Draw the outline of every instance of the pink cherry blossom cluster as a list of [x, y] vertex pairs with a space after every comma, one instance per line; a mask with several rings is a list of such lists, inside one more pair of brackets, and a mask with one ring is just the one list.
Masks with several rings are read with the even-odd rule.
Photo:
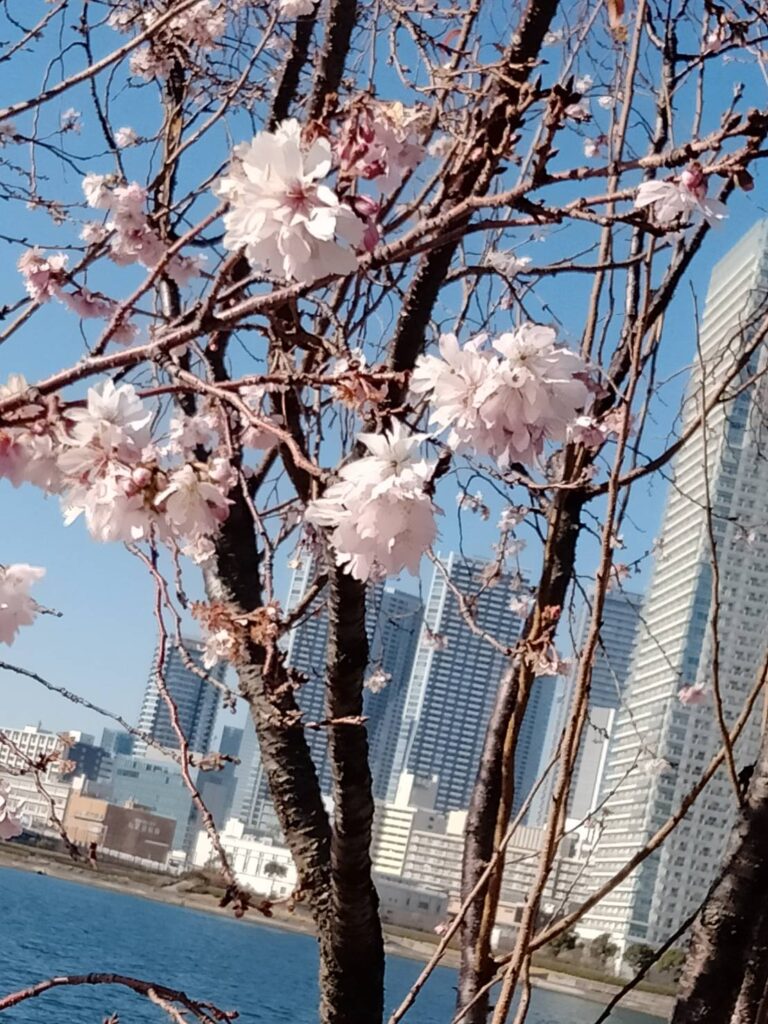
[[[175, 59], [187, 56], [189, 50], [196, 48], [204, 52], [215, 48], [226, 27], [226, 3], [211, 0], [200, 0], [164, 24], [150, 39], [147, 45], [138, 49], [131, 55], [130, 66], [132, 73], [147, 80], [168, 75]], [[123, 32], [132, 30], [143, 31], [152, 27], [168, 9], [168, 3], [138, 3], [134, 0], [126, 0], [115, 4], [108, 20], [111, 27]], [[240, 3], [233, 3], [232, 7], [239, 7]]]
[[[82, 515], [89, 531], [96, 540], [132, 542], [151, 539], [177, 546], [196, 561], [203, 561], [213, 553], [212, 539], [227, 516], [230, 502], [227, 495], [237, 480], [229, 461], [214, 447], [206, 462], [196, 461], [193, 445], [216, 440], [214, 429], [202, 436], [197, 422], [194, 431], [189, 422], [172, 424], [171, 439], [164, 447], [153, 442], [150, 427], [153, 414], [128, 383], [118, 386], [108, 379], [98, 388], [89, 389], [84, 407], [70, 407], [57, 418], [48, 418], [43, 410], [34, 404], [15, 410], [8, 427], [0, 431], [0, 476], [6, 476], [15, 487], [26, 481], [36, 484], [51, 493], [60, 493], [67, 525]], [[0, 392], [0, 398], [21, 395], [28, 389], [23, 378], [15, 377]]]
[[663, 181], [654, 180], [643, 182], [638, 188], [634, 204], [636, 208], [653, 207], [655, 219], [660, 226], [665, 227], [679, 220], [685, 222], [695, 213], [711, 224], [716, 225], [727, 217], [727, 210], [723, 202], [707, 197], [707, 181], [700, 164], [693, 161], [677, 180]]
[[[83, 189], [88, 205], [93, 208], [109, 211], [110, 216], [105, 226], [110, 235], [109, 248], [111, 259], [120, 266], [138, 263], [148, 269], [153, 269], [164, 261], [167, 246], [151, 224], [145, 209], [147, 197], [146, 190], [136, 182], [112, 187], [108, 175], [87, 174], [83, 181]], [[164, 263], [165, 272], [180, 286], [184, 286], [194, 276], [200, 272], [199, 261], [176, 254]]]
[[[46, 256], [36, 247], [25, 251], [19, 259], [17, 265], [28, 293], [36, 302], [43, 303], [55, 297], [82, 319], [111, 319], [119, 307], [112, 300], [72, 284], [72, 290], [68, 291], [64, 288], [68, 276], [66, 269], [69, 257], [61, 253]], [[137, 329], [127, 316], [114, 329], [111, 336], [118, 343], [129, 344], [136, 337]]]
[[278, 0], [278, 8], [281, 19], [291, 20], [301, 16], [307, 16], [313, 12], [315, 5], [315, 0]]
[[214, 192], [230, 204], [224, 218], [226, 232], [223, 245], [233, 251], [243, 250], [251, 265], [296, 281], [307, 283], [329, 274], [348, 274], [357, 268], [356, 251], [365, 248], [366, 228], [372, 214], [368, 209], [359, 212], [340, 200], [334, 191], [322, 182], [332, 169], [332, 148], [327, 138], [317, 138], [305, 146], [300, 123], [292, 119], [283, 122], [274, 132], [261, 131], [250, 142], [237, 145], [229, 172], [218, 181]]
[[381, 192], [390, 193], [399, 186], [408, 172], [418, 166], [424, 155], [424, 147], [418, 137], [419, 113], [407, 112], [401, 105], [381, 103], [366, 99], [354, 104], [342, 125], [337, 150], [341, 176], [349, 178], [356, 177], [374, 181]]
[[17, 814], [11, 811], [8, 801], [8, 787], [4, 782], [0, 781], [0, 840], [9, 840], [21, 835], [23, 831], [23, 827]]
[[462, 348], [454, 335], [442, 335], [439, 344], [440, 355], [420, 356], [412, 375], [411, 392], [417, 398], [427, 398], [430, 403], [430, 422], [440, 430], [447, 431], [446, 443], [456, 451], [469, 451], [493, 457], [503, 470], [513, 462], [534, 463], [541, 454], [546, 441], [564, 441], [569, 427], [580, 414], [589, 399], [587, 368], [577, 353], [556, 345], [555, 330], [541, 325], [525, 323], [518, 328], [491, 341], [493, 351], [487, 350], [485, 334], [472, 339]]
[[399, 420], [393, 420], [391, 428], [383, 434], [359, 434], [358, 439], [371, 453], [341, 468], [338, 480], [329, 486], [322, 497], [309, 503], [305, 514], [306, 522], [329, 529], [338, 564], [357, 579], [363, 580], [397, 574], [406, 569], [414, 575], [418, 573], [421, 558], [436, 536], [435, 516], [436, 508], [426, 490], [435, 464], [418, 457], [418, 448], [424, 439], [424, 435], [412, 434]]
[[[20, 627], [32, 624], [38, 612], [38, 605], [29, 594], [30, 587], [45, 575], [45, 569], [21, 563], [0, 567], [0, 643], [12, 644]], [[0, 804], [0, 820], [3, 808]]]
[[679, 689], [677, 694], [679, 702], [684, 706], [697, 706], [706, 703], [707, 698], [707, 694], [703, 687], [699, 685], [686, 685]]

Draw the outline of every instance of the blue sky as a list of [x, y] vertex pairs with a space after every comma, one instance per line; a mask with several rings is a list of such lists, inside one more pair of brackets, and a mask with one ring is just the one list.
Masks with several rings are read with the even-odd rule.
[[[6, 481], [0, 481], [0, 507], [3, 511], [2, 562], [27, 562], [45, 567], [48, 573], [36, 591], [42, 604], [58, 610], [62, 617], [42, 616], [33, 628], [24, 630], [12, 648], [0, 648], [0, 659], [36, 672], [130, 719], [135, 719], [155, 647], [155, 625], [152, 609], [153, 585], [144, 567], [119, 546], [93, 543], [81, 522], [63, 527], [58, 500], [30, 488], [14, 491]], [[692, 355], [694, 339], [693, 292], [702, 303], [711, 267], [765, 211], [758, 188], [752, 194], [736, 193], [728, 222], [708, 239], [688, 283], [682, 289], [667, 318], [660, 377], [674, 377], [662, 393], [646, 435], [647, 449], [660, 448], [678, 411], [684, 376], [680, 372]], [[17, 370], [33, 381], [78, 359], [83, 349], [77, 321], [53, 305], [36, 314], [33, 325], [0, 348], [0, 381]], [[51, 729], [82, 728], [99, 734], [105, 721], [8, 672], [0, 672], [0, 727], [40, 722]], [[466, 512], [459, 521], [452, 484], [449, 479], [437, 495], [446, 515], [440, 519], [440, 550], [460, 548], [470, 555], [483, 555], [494, 539], [495, 516], [486, 524]], [[618, 560], [631, 561], [650, 549], [660, 518], [665, 488], [658, 478], [641, 482], [634, 493], [625, 534], [627, 552]], [[552, 308], [562, 320], [564, 340], [574, 342], [579, 336], [585, 300], [584, 279], [573, 276], [543, 286], [530, 303], [530, 313], [548, 321]], [[120, 95], [114, 122], [149, 132], [157, 115], [145, 92], [130, 91]], [[553, 231], [546, 243], [533, 242], [528, 236], [504, 240], [504, 246], [542, 262], [557, 252], [558, 236]], [[39, 58], [23, 60], [5, 94], [17, 98], [40, 88], [33, 74], [41, 65]], [[80, 177], [70, 168], [42, 163], [64, 196], [77, 196]], [[11, 298], [19, 298], [21, 291], [15, 269], [19, 247], [2, 244], [0, 251], [4, 280], [11, 283]], [[56, 118], [71, 105], [89, 111], [84, 94], [75, 92], [48, 106], [46, 116]], [[84, 154], [100, 151], [89, 112], [82, 136], [70, 147]], [[595, 550], [594, 542], [585, 536], [580, 549], [580, 572], [588, 579]], [[64, 243], [48, 219], [37, 218], [42, 242], [53, 247]], [[647, 558], [629, 589], [642, 589], [647, 580], [649, 565]], [[522, 569], [535, 572], [536, 554], [521, 553]], [[281, 564], [277, 584], [281, 598], [287, 591], [287, 570]], [[108, 159], [95, 158], [90, 170], [110, 171]], [[751, 86], [760, 91], [754, 102], [762, 102], [765, 87], [756, 79]], [[724, 89], [736, 74], [732, 67], [721, 76]], [[22, 232], [12, 218], [3, 230]], [[225, 156], [223, 148], [210, 157], [212, 162]], [[24, 232], [34, 219], [24, 213]], [[488, 499], [492, 493], [483, 483], [478, 485]], [[405, 581], [408, 590], [418, 586], [418, 581]]]

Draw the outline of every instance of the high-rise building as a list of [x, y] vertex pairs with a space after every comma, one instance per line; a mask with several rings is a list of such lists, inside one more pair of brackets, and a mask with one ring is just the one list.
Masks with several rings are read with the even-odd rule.
[[[490, 575], [488, 563], [451, 554], [442, 568], [436, 567], [432, 578], [425, 615], [406, 696], [402, 724], [393, 761], [388, 797], [393, 800], [400, 775], [405, 772], [421, 777], [439, 777], [435, 808], [442, 811], [468, 807], [498, 685], [509, 662], [505, 655], [470, 627], [461, 611], [456, 593], [466, 600], [478, 630], [511, 647], [520, 635], [523, 620], [510, 609], [510, 601], [520, 593], [522, 582], [517, 575]], [[538, 679], [522, 726], [515, 767], [515, 807], [521, 804], [533, 784], [552, 702], [552, 680]]]
[[[184, 652], [172, 645], [167, 648], [164, 664], [163, 682], [177, 709], [179, 724], [189, 743], [190, 750], [197, 753], [209, 752], [220, 696], [214, 681], [222, 681], [225, 670], [224, 662], [207, 671], [202, 664], [202, 645], [195, 640], [183, 640]], [[177, 733], [172, 723], [169, 708], [157, 685], [157, 657], [155, 657], [144, 696], [137, 729], [165, 748], [178, 749], [180, 745]], [[139, 738], [134, 745], [134, 753], [142, 757], [147, 751], [147, 743]]]
[[[169, 756], [150, 748], [145, 756], [116, 754], [113, 758], [111, 779], [107, 782], [88, 785], [86, 795], [104, 799], [115, 805], [142, 808], [158, 814], [175, 822], [173, 841], [174, 849], [188, 848], [196, 837], [197, 826], [191, 794], [184, 780], [180, 765]], [[203, 771], [194, 771], [192, 777], [198, 789]]]
[[[693, 429], [703, 404], [732, 369], [768, 308], [768, 220], [757, 224], [712, 270], [691, 377], [683, 408], [681, 430], [693, 432], [676, 457], [651, 582], [624, 701], [617, 714], [604, 775], [603, 796], [607, 800], [603, 834], [594, 855], [590, 889], [607, 882], [679, 805], [722, 742], [712, 700], [714, 614], [718, 613], [718, 678], [726, 722], [731, 725], [743, 707], [765, 652], [768, 635], [768, 533], [765, 516], [768, 493], [767, 427], [768, 383], [765, 346], [750, 359], [728, 401], [716, 404], [704, 429]], [[631, 942], [658, 943], [672, 933], [702, 901], [718, 867], [734, 817], [736, 798], [724, 768], [711, 781], [681, 824], [667, 838], [661, 848], [596, 906], [584, 923], [593, 933], [610, 932], [622, 947]], [[762, 711], [758, 708], [734, 749], [737, 770], [754, 761]], [[700, 687], [710, 695], [703, 704], [683, 706], [677, 692], [685, 686]], [[712, 542], [708, 510], [719, 570], [718, 602], [713, 602]]]
[[[387, 685], [365, 689], [363, 706], [370, 749], [370, 761], [375, 795], [384, 796], [391, 772], [406, 692], [421, 622], [422, 608], [418, 597], [376, 583], [369, 588], [367, 596], [366, 623], [370, 649], [369, 676], [376, 674]], [[324, 593], [310, 605], [302, 619], [289, 635], [286, 650], [288, 662], [306, 679], [297, 692], [297, 700], [306, 722], [321, 721], [325, 716], [325, 658], [328, 630], [326, 603], [327, 597]], [[277, 834], [277, 825], [262, 767], [253, 726], [248, 722], [241, 750], [241, 762], [232, 810], [248, 830], [263, 834]], [[327, 753], [327, 730], [307, 730], [307, 738], [323, 792], [331, 791], [331, 771]], [[315, 577], [315, 567], [310, 559], [301, 560], [293, 574], [287, 604], [289, 611], [303, 601]]]
[[134, 737], [126, 731], [105, 728], [102, 733], [100, 746], [110, 754], [132, 754], [134, 745]]
[[[199, 778], [198, 790], [217, 827], [223, 827], [230, 815], [236, 783], [236, 762], [228, 761], [218, 770], [201, 771]], [[243, 729], [224, 725], [221, 738], [215, 748], [219, 753], [234, 758], [238, 758], [243, 737]], [[196, 819], [199, 823], [199, 817], [196, 812]]]
[[[642, 596], [625, 590], [614, 590], [606, 593], [597, 651], [593, 663], [587, 723], [574, 767], [568, 811], [569, 817], [581, 820], [591, 813], [599, 803], [601, 783], [612, 725], [621, 700], [629, 672], [640, 621]], [[541, 754], [538, 773], [543, 775], [555, 752], [573, 708], [580, 654], [586, 643], [591, 622], [592, 604], [591, 599], [583, 605], [576, 624], [572, 674], [557, 681], [548, 731]], [[541, 825], [546, 821], [557, 775], [556, 769], [547, 774], [532, 802], [529, 818], [530, 824]]]

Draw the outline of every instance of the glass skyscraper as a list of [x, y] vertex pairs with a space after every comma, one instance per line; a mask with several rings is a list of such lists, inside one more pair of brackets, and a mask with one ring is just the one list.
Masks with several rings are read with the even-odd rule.
[[[719, 676], [725, 719], [731, 725], [742, 709], [764, 655], [768, 634], [768, 447], [766, 347], [761, 345], [730, 389], [730, 400], [717, 403], [704, 429], [692, 427], [713, 390], [733, 368], [768, 309], [768, 220], [759, 223], [714, 267], [706, 300], [692, 375], [683, 408], [681, 429], [694, 431], [676, 457], [651, 582], [625, 698], [616, 716], [602, 787], [608, 812], [590, 873], [590, 889], [605, 883], [678, 807], [722, 742], [712, 700], [713, 654], [713, 579], [708, 507], [719, 568]], [[717, 870], [734, 817], [736, 801], [730, 781], [722, 768], [661, 848], [595, 907], [583, 924], [593, 933], [610, 932], [623, 948], [630, 942], [660, 943], [700, 904]], [[735, 749], [737, 769], [754, 762], [762, 710], [757, 708]], [[682, 706], [677, 691], [693, 684], [710, 695], [703, 705]]]
[[[388, 588], [380, 582], [368, 587], [366, 623], [370, 649], [368, 676], [380, 669], [389, 678], [382, 690], [365, 688], [363, 710], [369, 742], [371, 767], [375, 796], [384, 796], [391, 772], [406, 690], [421, 624], [422, 606], [418, 596]], [[306, 722], [317, 722], [325, 718], [325, 658], [328, 630], [326, 603], [328, 594], [322, 593], [289, 635], [286, 650], [288, 663], [305, 677], [297, 692], [297, 700]], [[253, 727], [249, 721], [241, 750], [241, 763], [232, 811], [251, 831], [274, 834], [277, 827], [261, 763]], [[323, 792], [329, 794], [331, 790], [331, 772], [327, 748], [327, 729], [307, 730], [307, 738]], [[286, 608], [293, 609], [303, 600], [315, 577], [315, 569], [311, 560], [305, 559], [294, 569]]]
[[[221, 694], [212, 679], [221, 682], [226, 667], [222, 662], [209, 671], [202, 667], [201, 643], [193, 640], [183, 640], [186, 660], [198, 670], [193, 670], [176, 647], [169, 644], [166, 650], [164, 669], [164, 683], [177, 708], [179, 723], [188, 740], [190, 751], [200, 754], [209, 752]], [[144, 696], [138, 724], [139, 729], [165, 748], [178, 749], [180, 745], [177, 734], [172, 724], [169, 708], [157, 687], [157, 655], [155, 657]], [[143, 740], [136, 738], [133, 751], [137, 757], [146, 754], [147, 745]]]
[[[598, 647], [594, 660], [589, 700], [589, 713], [573, 772], [568, 815], [575, 819], [584, 819], [598, 804], [610, 733], [625, 688], [640, 623], [642, 595], [619, 589], [606, 593]], [[539, 771], [543, 773], [553, 757], [573, 708], [579, 656], [586, 642], [591, 621], [592, 604], [590, 599], [583, 605], [576, 623], [573, 668], [569, 676], [558, 681], [547, 736], [542, 750]], [[528, 820], [535, 825], [543, 825], [547, 818], [557, 775], [557, 767], [550, 771], [534, 797]]]
[[[408, 688], [388, 796], [393, 799], [400, 773], [406, 771], [420, 777], [439, 776], [435, 808], [441, 812], [468, 807], [494, 699], [509, 660], [466, 622], [456, 596], [457, 592], [467, 601], [477, 626], [502, 644], [512, 647], [520, 634], [523, 620], [509, 608], [512, 598], [518, 596], [523, 585], [518, 575], [489, 573], [489, 563], [452, 554], [444, 562], [445, 571], [438, 567], [434, 569], [425, 615], [425, 625], [421, 633]], [[534, 782], [549, 717], [553, 693], [553, 679], [537, 679], [521, 730], [515, 765], [515, 810], [523, 801]]]

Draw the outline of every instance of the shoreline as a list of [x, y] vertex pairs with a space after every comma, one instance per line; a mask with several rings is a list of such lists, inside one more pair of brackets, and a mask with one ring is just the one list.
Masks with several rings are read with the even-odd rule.
[[[120, 877], [121, 866], [108, 864], [99, 871], [35, 851], [14, 856], [10, 848], [5, 848], [0, 857], [0, 870], [8, 868], [46, 876], [83, 885], [93, 885], [110, 891], [231, 919], [231, 910], [219, 906], [216, 896], [188, 891], [175, 887], [178, 883], [157, 886], [128, 877]], [[605, 1006], [621, 986], [533, 965], [531, 972], [531, 986]], [[278, 904], [277, 913], [270, 917], [255, 912], [242, 918], [244, 925], [277, 929], [315, 937], [311, 920], [300, 913], [282, 911]], [[385, 953], [426, 963], [434, 953], [435, 944], [426, 939], [421, 940], [388, 932], [384, 926]], [[662, 1020], [669, 1020], [674, 1004], [672, 996], [637, 990], [627, 995], [621, 1002], [622, 1007], [647, 1014]], [[456, 950], [447, 949], [439, 966], [454, 969], [458, 968], [459, 958]], [[113, 878], [105, 877], [112, 870]]]

